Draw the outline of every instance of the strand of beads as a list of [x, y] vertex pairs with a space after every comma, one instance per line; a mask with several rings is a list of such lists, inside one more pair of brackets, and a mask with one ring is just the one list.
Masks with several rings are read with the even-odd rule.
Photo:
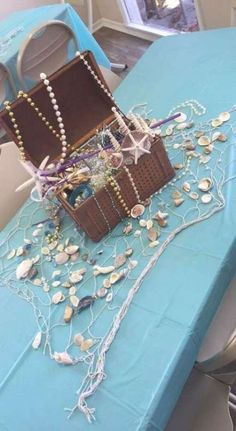
[[115, 99], [114, 98], [111, 93], [107, 88], [102, 82], [100, 79], [89, 64], [89, 63], [85, 58], [85, 56], [78, 51], [77, 50], [76, 54], [83, 62], [87, 69], [90, 73], [92, 77], [93, 77], [100, 87], [109, 98], [114, 102]]
[[113, 189], [119, 203], [121, 205], [125, 211], [128, 217], [130, 217], [131, 213], [127, 205], [127, 204], [123, 198], [121, 193], [121, 189], [119, 185], [115, 179], [113, 179], [115, 178], [111, 176], [107, 178], [108, 183], [112, 188]]
[[111, 194], [109, 190], [105, 184], [104, 187], [104, 188], [110, 199], [112, 206], [117, 213], [120, 219], [121, 221], [122, 219], [122, 217], [117, 207]]
[[16, 119], [13, 112], [9, 101], [5, 101], [4, 104], [9, 116], [14, 128], [16, 137], [17, 137], [20, 154], [20, 160], [24, 161], [26, 160], [25, 153], [24, 145], [22, 137], [20, 133], [19, 127], [17, 123]]
[[141, 199], [139, 193], [132, 176], [128, 168], [126, 167], [128, 166], [124, 166], [124, 169], [127, 174], [128, 178], [130, 182], [134, 192], [137, 199], [137, 203], [141, 203]]
[[118, 141], [109, 129], [107, 131], [106, 129], [106, 134], [109, 138], [113, 148], [114, 148], [115, 151], [119, 152], [121, 147], [120, 146], [119, 142]]
[[109, 232], [111, 231], [111, 227], [107, 218], [95, 194], [93, 194], [93, 198], [103, 218], [107, 226]]
[[40, 77], [44, 84], [46, 88], [54, 110], [56, 115], [61, 137], [60, 138], [62, 146], [62, 151], [60, 161], [61, 164], [65, 161], [67, 153], [67, 146], [68, 146], [63, 122], [61, 115], [61, 112], [59, 111], [59, 107], [56, 100], [54, 92], [52, 91], [52, 87], [50, 84], [50, 82], [45, 73], [40, 73]]
[[181, 108], [190, 108], [196, 115], [200, 116], [205, 114], [206, 112], [206, 108], [196, 100], [194, 99], [190, 99], [192, 100], [188, 100], [175, 107], [169, 112], [169, 116], [173, 114], [174, 112], [178, 112]]

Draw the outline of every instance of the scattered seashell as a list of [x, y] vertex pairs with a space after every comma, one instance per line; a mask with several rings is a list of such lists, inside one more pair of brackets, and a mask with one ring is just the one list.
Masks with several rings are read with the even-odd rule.
[[168, 223], [167, 220], [159, 218], [157, 221], [159, 226], [162, 227], [166, 227]]
[[75, 295], [71, 295], [70, 297], [70, 301], [72, 305], [76, 308], [78, 307], [80, 299]]
[[187, 123], [187, 129], [191, 129], [194, 125], [194, 122], [191, 122]]
[[198, 130], [194, 132], [195, 137], [198, 138], [199, 138], [204, 135], [204, 132], [199, 130]]
[[121, 273], [115, 272], [113, 272], [110, 277], [110, 281], [111, 285], [114, 284], [119, 281], [121, 277]]
[[214, 147], [213, 144], [211, 144], [209, 145], [204, 148], [204, 152], [205, 154], [209, 154], [213, 151]]
[[[168, 213], [163, 212], [159, 210], [155, 215], [154, 218], [158, 220], [158, 218], [162, 219], [166, 219], [168, 217]], [[182, 196], [181, 192], [180, 195], [179, 195], [175, 197], [180, 197]]]
[[55, 270], [52, 274], [52, 278], [54, 278], [60, 275], [61, 275], [61, 270]]
[[44, 292], [48, 293], [50, 290], [50, 288], [48, 284], [46, 282], [43, 286], [43, 288]]
[[56, 292], [53, 296], [52, 295], [51, 301], [53, 304], [57, 304], [64, 301], [65, 300], [65, 296], [63, 295], [61, 291]]
[[69, 295], [75, 295], [77, 291], [77, 288], [74, 286], [73, 286], [69, 288]]
[[209, 138], [203, 135], [204, 136], [200, 136], [200, 138], [198, 140], [198, 145], [203, 146], [207, 146], [211, 144], [209, 143], [211, 143]]
[[66, 305], [64, 313], [64, 321], [65, 323], [69, 323], [73, 315], [73, 309], [70, 305]]
[[176, 118], [175, 119], [176, 122], [179, 123], [185, 122], [187, 118], [187, 115], [186, 114], [181, 112], [180, 114], [181, 115]]
[[145, 209], [144, 205], [140, 204], [136, 204], [131, 210], [131, 217], [133, 218], [137, 218], [144, 214]]
[[43, 255], [48, 255], [50, 252], [48, 247], [42, 247], [41, 251]]
[[76, 284], [83, 280], [83, 275], [78, 271], [74, 271], [76, 272], [72, 272], [69, 277], [69, 281], [74, 284]]
[[56, 241], [51, 242], [48, 246], [48, 247], [50, 251], [54, 250], [57, 246], [58, 242]]
[[136, 260], [130, 260], [130, 262], [128, 264], [128, 268], [129, 270], [133, 270], [138, 264], [138, 261]]
[[32, 244], [32, 241], [30, 239], [24, 238], [24, 242], [29, 245], [30, 244]]
[[32, 262], [35, 264], [39, 262], [40, 258], [40, 255], [36, 255], [33, 259], [32, 257]]
[[37, 286], [41, 286], [42, 284], [42, 280], [39, 278], [37, 278], [33, 280], [33, 284]]
[[74, 253], [74, 254], [70, 256], [71, 262], [75, 262], [78, 258], [79, 257], [79, 253]]
[[184, 182], [182, 186], [183, 190], [188, 193], [189, 191], [190, 193], [191, 188], [190, 184], [188, 182]]
[[178, 190], [174, 190], [171, 195], [173, 199], [177, 199], [182, 197], [182, 193]]
[[22, 246], [18, 248], [16, 252], [16, 256], [19, 257], [23, 255], [24, 255], [24, 249]]
[[109, 289], [111, 286], [110, 280], [106, 278], [106, 279], [103, 280], [103, 287], [107, 289]]
[[152, 248], [156, 247], [159, 243], [160, 242], [156, 240], [154, 241], [149, 243], [149, 247]]
[[97, 276], [101, 273], [97, 270], [94, 270], [93, 275], [95, 276]]
[[53, 287], [57, 287], [61, 285], [61, 282], [59, 281], [56, 281], [52, 282], [52, 285]]
[[211, 121], [212, 128], [213, 127], [215, 128], [221, 126], [223, 122], [224, 121], [222, 121], [218, 118], [214, 119]]
[[107, 274], [113, 272], [115, 268], [114, 266], [110, 266], [104, 267], [96, 265], [94, 267], [95, 271], [96, 269], [99, 273], [100, 274]]
[[[151, 228], [148, 232], [148, 238], [151, 242], [155, 241], [158, 237], [158, 233], [159, 234], [157, 230], [155, 228]], [[162, 220], [164, 220], [163, 218]]]
[[127, 235], [131, 232], [133, 227], [132, 228], [132, 223], [128, 223], [127, 227], [126, 225], [124, 229], [123, 228], [123, 232], [126, 236]]
[[178, 207], [184, 202], [184, 199], [182, 198], [178, 198], [180, 199], [174, 199], [174, 204], [177, 208]]
[[67, 262], [69, 258], [68, 254], [64, 252], [61, 252], [55, 256], [55, 260], [57, 264], [61, 265], [66, 263]]
[[126, 260], [127, 260], [125, 255], [121, 255], [123, 254], [119, 255], [115, 258], [114, 264], [115, 268], [118, 268], [125, 264]]
[[35, 237], [39, 236], [42, 232], [42, 230], [41, 229], [37, 229], [33, 231], [32, 236]]
[[62, 252], [64, 251], [64, 245], [63, 244], [59, 244], [57, 247], [57, 251]]
[[42, 332], [38, 332], [35, 337], [32, 343], [33, 350], [34, 348], [35, 350], [38, 349], [41, 343], [42, 337]]
[[173, 149], [177, 149], [181, 147], [181, 144], [179, 144], [175, 143], [174, 145], [173, 143]]
[[220, 113], [219, 117], [218, 117], [220, 121], [225, 122], [229, 120], [230, 118], [230, 113], [228, 112], [224, 112]]
[[73, 364], [73, 360], [72, 359], [67, 352], [57, 353], [59, 352], [54, 352], [54, 353], [53, 357], [56, 362], [66, 365], [71, 365]]
[[173, 165], [175, 170], [179, 170], [183, 169], [184, 165], [181, 163], [177, 163]]
[[212, 136], [212, 142], [213, 142], [219, 139], [217, 138], [219, 137], [221, 133], [218, 131], [216, 132], [214, 132]]
[[91, 303], [92, 305], [95, 299], [93, 296], [86, 296], [81, 299], [80, 300], [78, 308], [78, 312], [82, 311], [87, 308], [90, 307]]
[[226, 142], [228, 138], [226, 137], [228, 136], [222, 133], [220, 133], [217, 140], [221, 142]]
[[16, 254], [16, 250], [14, 249], [12, 249], [10, 253], [7, 255], [7, 259], [9, 260], [13, 258]]
[[79, 250], [79, 246], [75, 245], [70, 245], [66, 247], [64, 251], [69, 255], [73, 255], [75, 253]]
[[28, 259], [24, 260], [17, 266], [16, 271], [16, 277], [18, 280], [24, 278], [26, 278], [29, 272], [33, 265], [33, 263], [31, 259]]
[[194, 150], [196, 147], [195, 143], [194, 145], [193, 142], [189, 139], [188, 139], [184, 141], [183, 144], [184, 148], [187, 150]]
[[69, 289], [71, 287], [71, 283], [69, 281], [65, 281], [67, 282], [64, 282], [62, 286], [65, 288]]
[[212, 180], [209, 178], [203, 178], [199, 181], [198, 185], [198, 189], [204, 192], [206, 192], [210, 190], [213, 186]]
[[106, 297], [106, 302], [108, 302], [108, 303], [112, 301], [113, 297], [113, 293], [111, 291]]
[[38, 270], [35, 268], [31, 268], [28, 274], [28, 278], [31, 280], [35, 278], [38, 273]]
[[147, 222], [146, 228], [148, 229], [146, 230], [150, 230], [153, 226], [153, 220], [149, 219]]
[[96, 293], [96, 295], [98, 298], [102, 298], [106, 296], [108, 291], [107, 290], [105, 287], [101, 287]]
[[177, 130], [183, 130], [187, 128], [187, 123], [185, 122], [178, 124], [176, 127]]
[[125, 252], [125, 256], [128, 257], [130, 257], [133, 253], [133, 249], [132, 248], [128, 248]]
[[174, 128], [176, 126], [171, 126], [171, 125], [167, 127], [165, 131], [165, 135], [167, 136], [171, 136], [173, 134]]
[[209, 193], [204, 193], [201, 197], [201, 199], [202, 203], [206, 204], [210, 203], [212, 199], [212, 195]]
[[[205, 164], [209, 162], [211, 158], [210, 156], [202, 154], [199, 159], [199, 164]], [[205, 148], [207, 148], [206, 146]]]
[[73, 340], [75, 345], [76, 344], [78, 346], [82, 345], [81, 344], [84, 340], [84, 338], [82, 334], [78, 333], [77, 335], [76, 333]]
[[147, 223], [148, 222], [144, 219], [142, 219], [139, 221], [139, 225], [142, 227], [146, 227]]
[[189, 197], [194, 200], [197, 200], [199, 198], [199, 194], [198, 193], [193, 191], [194, 192], [190, 192], [189, 195]]
[[84, 352], [89, 350], [93, 345], [93, 340], [91, 339], [86, 339], [82, 341], [80, 345], [80, 350]]
[[134, 237], [136, 237], [136, 238], [141, 236], [141, 231], [140, 230], [136, 230], [134, 233]]

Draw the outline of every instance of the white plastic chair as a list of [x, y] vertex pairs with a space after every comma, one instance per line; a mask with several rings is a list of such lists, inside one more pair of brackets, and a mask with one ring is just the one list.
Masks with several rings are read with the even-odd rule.
[[113, 92], [120, 84], [122, 80], [121, 78], [112, 71], [111, 70], [106, 68], [101, 65], [99, 65], [99, 67], [104, 78], [111, 92], [113, 93]]
[[[16, 97], [16, 90], [14, 82], [10, 72], [8, 68], [2, 63], [0, 63], [0, 104], [1, 106], [6, 98], [11, 101], [13, 101]], [[6, 134], [5, 130], [0, 127], [0, 139], [4, 140]]]
[[[69, 60], [79, 48], [76, 37], [71, 28], [61, 21], [57, 20], [53, 20], [45, 23], [34, 29], [26, 38], [19, 51], [17, 61], [17, 70], [18, 76], [23, 88], [26, 88], [26, 81], [30, 79], [34, 82], [39, 81], [40, 72], [44, 72], [49, 75], [57, 70]], [[73, 50], [74, 52], [69, 59], [68, 54], [70, 44], [73, 44]]]
[[232, 0], [231, 5], [231, 26], [235, 26], [236, 24], [236, 0]]

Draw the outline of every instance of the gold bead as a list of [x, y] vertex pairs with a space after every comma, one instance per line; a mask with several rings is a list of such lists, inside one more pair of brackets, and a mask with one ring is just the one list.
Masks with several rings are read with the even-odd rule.
[[19, 135], [20, 133], [19, 129], [18, 128], [15, 132], [16, 135]]
[[7, 99], [6, 102], [5, 100], [3, 104], [5, 105], [3, 106], [7, 106], [9, 103], [9, 102]]
[[[46, 124], [47, 127], [49, 124], [49, 122], [47, 120], [45, 124]], [[53, 131], [54, 135], [56, 133], [54, 129]]]
[[9, 116], [13, 117], [14, 116], [13, 112], [9, 112]]
[[13, 118], [11, 118], [11, 122], [14, 123], [17, 121]]
[[43, 116], [41, 119], [44, 123], [46, 121], [46, 117]]
[[11, 110], [11, 108], [8, 104], [5, 109], [9, 111]]
[[32, 101], [33, 100], [29, 97], [28, 96], [27, 100], [30, 104]]
[[17, 138], [18, 140], [22, 140], [22, 136], [20, 135], [18, 135]]
[[121, 198], [120, 203], [122, 203], [123, 205], [124, 201], [123, 198], [122, 200]]
[[24, 93], [21, 95], [25, 98], [27, 98], [27, 94], [25, 93]]
[[43, 115], [41, 112], [38, 112], [38, 116], [41, 118]]
[[31, 107], [34, 107], [35, 105], [34, 101], [33, 103], [32, 101], [30, 104]]
[[39, 108], [37, 107], [35, 107], [35, 111], [38, 112], [39, 110]]
[[56, 137], [59, 138], [61, 136], [58, 134], [56, 134]]
[[21, 147], [23, 145], [23, 141], [19, 141], [18, 143]]

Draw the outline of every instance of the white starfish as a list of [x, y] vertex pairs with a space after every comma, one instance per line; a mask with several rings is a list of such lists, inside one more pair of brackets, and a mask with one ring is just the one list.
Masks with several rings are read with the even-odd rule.
[[[40, 171], [45, 169], [46, 166], [50, 156], [46, 156], [41, 163], [38, 169], [29, 161], [20, 161], [20, 162], [27, 172], [30, 174], [31, 178], [19, 186], [16, 190], [16, 192], [22, 191], [23, 190], [31, 185], [35, 184], [31, 192], [31, 196], [33, 200], [40, 201], [44, 200], [43, 199], [43, 185], [49, 181], [54, 182], [55, 182], [61, 179], [57, 177], [43, 176], [40, 173]], [[35, 190], [38, 194], [38, 198], [32, 197], [32, 196]]]
[[132, 154], [134, 154], [135, 160], [135, 164], [137, 164], [137, 162], [140, 156], [144, 153], [150, 154], [150, 151], [143, 147], [145, 142], [149, 137], [149, 136], [150, 135], [146, 134], [138, 141], [137, 142], [133, 135], [131, 131], [128, 135], [133, 144], [133, 146], [125, 148], [121, 148], [122, 151], [128, 151]]

